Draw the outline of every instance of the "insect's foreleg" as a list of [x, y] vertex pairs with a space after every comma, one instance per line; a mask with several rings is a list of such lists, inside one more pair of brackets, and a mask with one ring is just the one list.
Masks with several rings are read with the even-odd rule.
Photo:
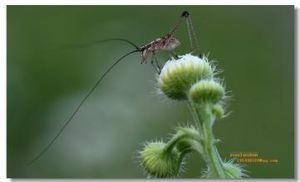
[[162, 69], [161, 70], [162, 67], [159, 63], [157, 59], [155, 57], [155, 62], [158, 70], [158, 74], [160, 74]]
[[154, 54], [152, 54], [151, 59], [151, 64], [157, 73], [160, 74], [161, 72], [161, 66], [158, 62]]

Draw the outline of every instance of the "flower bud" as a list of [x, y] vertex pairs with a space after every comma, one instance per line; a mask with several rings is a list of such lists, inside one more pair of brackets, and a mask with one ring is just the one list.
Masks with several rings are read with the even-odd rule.
[[[229, 179], [234, 179], [247, 177], [247, 174], [245, 174], [245, 170], [239, 165], [232, 162], [234, 161], [229, 161], [222, 163], [222, 167], [224, 171], [224, 178]], [[218, 174], [217, 176], [209, 167], [204, 171], [203, 172], [202, 177], [205, 178], [218, 178]]]
[[231, 161], [227, 162], [226, 161], [223, 165], [226, 179], [227, 178], [242, 178], [248, 176], [243, 172], [245, 172], [243, 168], [237, 164], [235, 164]]
[[225, 94], [225, 90], [224, 90], [223, 86], [215, 81], [211, 80], [203, 80], [198, 82], [192, 86], [189, 92], [189, 94], [193, 102], [194, 101], [196, 103], [200, 103], [207, 102], [216, 103], [222, 99]]
[[212, 107], [212, 112], [215, 116], [218, 120], [219, 119], [223, 117], [224, 115], [224, 111], [223, 107], [219, 104], [217, 104]]
[[143, 166], [148, 173], [153, 176], [162, 178], [173, 177], [177, 175], [179, 171], [180, 164], [179, 163], [179, 154], [177, 151], [173, 150], [169, 151], [165, 150], [164, 151], [166, 144], [162, 142], [154, 142], [148, 144], [144, 147], [143, 151], [140, 152]]
[[193, 84], [202, 79], [211, 79], [213, 76], [213, 68], [208, 62], [206, 57], [201, 58], [194, 56], [190, 54], [185, 55], [181, 56], [176, 60], [173, 59], [167, 62], [162, 69], [158, 79], [158, 84], [161, 91], [170, 98], [178, 100], [185, 99], [187, 98], [186, 94], [192, 85]]

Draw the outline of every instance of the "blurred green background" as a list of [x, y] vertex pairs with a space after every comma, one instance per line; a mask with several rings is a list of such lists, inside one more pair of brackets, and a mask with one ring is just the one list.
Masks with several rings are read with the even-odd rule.
[[[145, 141], [166, 138], [175, 126], [192, 122], [190, 114], [184, 102], [171, 101], [157, 93], [155, 82], [155, 72], [150, 64], [140, 64], [140, 54], [129, 56], [111, 72], [84, 105], [75, 118], [45, 155], [31, 166], [26, 165], [54, 136], [80, 101], [102, 73], [119, 57], [132, 49], [129, 45], [121, 42], [112, 42], [85, 48], [66, 48], [66, 45], [74, 45], [109, 38], [125, 38], [141, 45], [147, 43], [169, 31], [183, 10], [190, 11], [203, 53], [210, 53], [210, 58], [217, 61], [218, 68], [223, 70], [220, 76], [225, 79], [226, 86], [232, 96], [227, 109], [232, 112], [230, 116], [216, 123], [214, 134], [223, 141], [218, 146], [222, 157], [228, 159], [231, 152], [257, 152], [263, 158], [280, 160], [278, 164], [247, 164], [246, 168], [251, 178], [294, 178], [294, 6], [289, 6], [7, 6], [8, 77], [7, 88], [8, 173], [9, 178], [40, 177], [71, 178], [146, 178], [138, 162], [137, 153]], [[198, 178], [204, 163], [196, 153], [188, 157], [184, 178]], [[179, 55], [190, 51], [186, 27], [184, 23], [175, 35], [183, 44], [176, 50]], [[168, 54], [160, 54], [159, 60], [163, 62], [168, 59]]]

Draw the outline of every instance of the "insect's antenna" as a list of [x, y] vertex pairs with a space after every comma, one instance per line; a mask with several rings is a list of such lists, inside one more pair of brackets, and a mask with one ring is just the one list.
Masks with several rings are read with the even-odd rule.
[[74, 111], [55, 136], [43, 150], [34, 158], [27, 164], [30, 165], [40, 158], [53, 144], [62, 133], [66, 127], [72, 120], [81, 107], [87, 99], [93, 92], [101, 82], [106, 75], [122, 60], [126, 57], [136, 52], [138, 52], [141, 50], [134, 50], [127, 53], [121, 57], [108, 68], [102, 75], [98, 80], [94, 86], [93, 86], [84, 98], [83, 98]]
[[183, 11], [177, 22], [173, 28], [169, 33], [169, 35], [173, 35], [180, 25], [182, 23], [183, 19], [184, 18], [189, 17], [190, 13], [189, 15], [189, 12], [185, 11]]
[[136, 45], [138, 44], [133, 43], [133, 42], [126, 39], [120, 38], [110, 38], [112, 39], [107, 39], [99, 40], [83, 44], [73, 45], [72, 45], [68, 47], [75, 48], [83, 48], [92, 46], [106, 42], [113, 41], [120, 41], [128, 43], [134, 47], [138, 50], [140, 50], [140, 47]]
[[188, 16], [184, 16], [186, 17], [186, 21], [188, 33], [190, 41], [192, 51], [198, 52], [199, 50], [199, 46], [197, 37], [195, 32], [193, 26], [190, 14]]

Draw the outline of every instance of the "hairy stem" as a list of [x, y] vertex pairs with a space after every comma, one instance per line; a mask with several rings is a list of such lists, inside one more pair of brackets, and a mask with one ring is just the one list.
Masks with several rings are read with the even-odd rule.
[[209, 103], [204, 103], [200, 105], [193, 103], [190, 99], [190, 106], [194, 108], [190, 110], [195, 113], [192, 114], [197, 117], [196, 121], [201, 123], [196, 124], [200, 125], [199, 129], [203, 136], [203, 142], [199, 144], [201, 144], [204, 150], [205, 155], [203, 155], [203, 157], [209, 167], [216, 178], [225, 178], [225, 175], [222, 163], [223, 163], [221, 158], [215, 145], [215, 141], [212, 129], [212, 125], [214, 121], [215, 118], [211, 112], [211, 104]]

